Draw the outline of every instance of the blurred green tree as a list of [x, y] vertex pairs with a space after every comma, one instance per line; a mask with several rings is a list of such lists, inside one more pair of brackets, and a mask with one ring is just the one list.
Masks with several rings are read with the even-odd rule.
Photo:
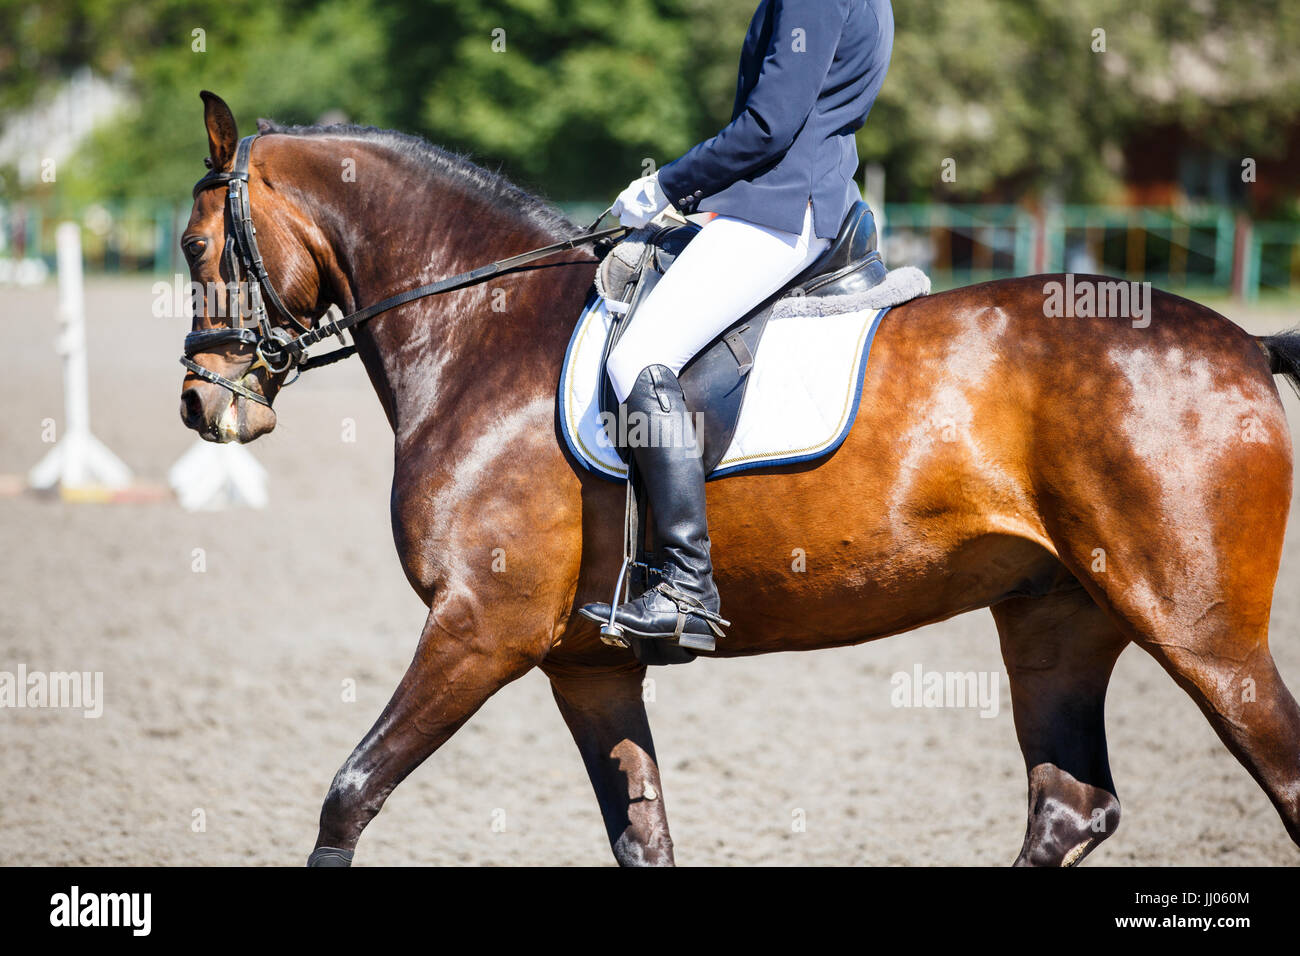
[[[604, 199], [652, 163], [660, 166], [721, 127], [730, 117], [739, 47], [755, 0], [59, 0], [0, 0], [0, 115], [30, 103], [84, 64], [130, 88], [135, 104], [88, 142], [75, 162], [60, 171], [59, 193], [73, 197], [139, 195], [184, 197], [205, 149], [197, 91], [205, 86], [227, 97], [246, 131], [260, 114], [291, 122], [313, 122], [325, 114], [420, 133], [557, 199]], [[976, 0], [897, 0], [895, 49], [889, 78], [858, 143], [864, 160], [884, 163], [891, 199], [1018, 197], [1047, 191], [1074, 202], [1104, 198], [1122, 173], [1122, 147], [1144, 129], [1174, 127], [1232, 154], [1277, 158], [1300, 115], [1300, 4], [1281, 0]], [[955, 182], [940, 177], [945, 158], [956, 161]], [[205, 52], [192, 49], [195, 29], [204, 30]]]
[[[391, 121], [395, 99], [384, 64], [387, 37], [383, 15], [367, 0], [340, 0], [273, 7], [248, 0], [204, 0], [182, 4], [168, 0], [153, 0], [156, 16], [138, 31], [121, 24], [104, 28], [113, 41], [111, 53], [98, 53], [94, 64], [126, 71], [136, 98], [129, 109], [95, 132], [72, 164], [65, 164], [60, 192], [71, 199], [152, 196], [185, 197], [194, 180], [203, 173], [202, 160], [208, 151], [198, 90], [213, 89], [229, 102], [244, 133], [253, 131], [259, 115], [271, 115], [282, 121], [308, 123], [331, 111], [383, 125]], [[86, 4], [124, 6], [119, 0], [81, 0]]]
[[433, 0], [398, 13], [394, 66], [399, 86], [420, 91], [403, 119], [438, 143], [503, 163], [506, 172], [528, 185], [563, 199], [599, 196], [688, 149], [705, 123], [690, 88], [697, 53], [690, 41], [691, 23], [677, 0], [476, 0]]

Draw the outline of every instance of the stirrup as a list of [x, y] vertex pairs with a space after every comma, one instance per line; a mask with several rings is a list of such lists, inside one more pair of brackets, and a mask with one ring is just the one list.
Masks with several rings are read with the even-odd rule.
[[629, 454], [628, 472], [626, 476], [623, 559], [616, 582], [615, 590], [610, 602], [609, 620], [601, 625], [599, 633], [602, 643], [627, 650], [631, 645], [623, 627], [617, 623], [615, 618], [620, 596], [628, 579], [628, 570], [630, 566], [638, 564], [636, 560], [637, 512], [637, 504], [633, 481], [634, 465]]
[[630, 648], [630, 643], [622, 626], [616, 622], [616, 612], [619, 605], [619, 598], [626, 580], [628, 566], [632, 559], [625, 555], [618, 575], [615, 590], [610, 603], [610, 611], [609, 620], [601, 625], [599, 632], [600, 639], [604, 644], [625, 649]]

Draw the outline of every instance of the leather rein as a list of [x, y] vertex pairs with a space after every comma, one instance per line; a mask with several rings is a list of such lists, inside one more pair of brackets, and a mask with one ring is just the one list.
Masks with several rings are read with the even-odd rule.
[[[239, 378], [243, 379], [260, 366], [274, 375], [296, 370], [294, 376], [279, 387], [291, 385], [303, 371], [337, 362], [356, 353], [356, 345], [348, 345], [320, 356], [308, 356], [305, 348], [333, 335], [343, 344], [342, 333], [384, 312], [416, 300], [474, 285], [498, 274], [545, 257], [605, 239], [620, 238], [631, 230], [622, 226], [594, 232], [609, 210], [602, 213], [582, 235], [541, 247], [399, 293], [333, 321], [325, 321], [312, 328], [295, 316], [286, 306], [267, 273], [258, 245], [252, 218], [248, 186], [252, 143], [261, 133], [240, 139], [231, 171], [211, 171], [196, 183], [191, 193], [196, 200], [200, 192], [224, 186], [227, 190], [227, 207], [232, 225], [223, 254], [235, 286], [247, 288], [248, 314], [237, 296], [230, 306], [231, 326], [191, 331], [186, 336], [181, 364], [200, 378], [269, 408], [270, 400], [236, 380], [226, 378], [192, 360], [198, 354], [231, 345], [252, 345], [256, 354]], [[297, 332], [292, 335], [284, 325], [272, 325], [266, 302]]]

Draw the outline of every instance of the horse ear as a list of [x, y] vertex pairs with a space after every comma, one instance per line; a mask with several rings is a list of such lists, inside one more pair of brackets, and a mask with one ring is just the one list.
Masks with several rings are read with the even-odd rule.
[[232, 112], [224, 100], [215, 94], [205, 90], [200, 92], [205, 108], [205, 119], [210, 151], [211, 169], [224, 170], [233, 160], [238, 141], [238, 133], [236, 123]]
[[274, 127], [274, 122], [267, 118], [263, 118], [259, 117], [257, 121], [257, 129], [260, 134], [265, 134], [271, 131]]

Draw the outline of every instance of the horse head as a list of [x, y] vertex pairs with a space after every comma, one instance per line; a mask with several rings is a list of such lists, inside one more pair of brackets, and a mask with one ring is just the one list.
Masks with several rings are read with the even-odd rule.
[[290, 198], [300, 192], [304, 171], [291, 164], [274, 162], [281, 137], [260, 135], [273, 127], [259, 122], [259, 137], [240, 139], [232, 111], [220, 97], [204, 90], [205, 121], [209, 145], [208, 172], [195, 186], [192, 212], [180, 243], [190, 270], [194, 317], [186, 348], [180, 415], [184, 424], [211, 442], [248, 442], [274, 429], [277, 419], [270, 403], [293, 374], [297, 354], [285, 347], [311, 328], [330, 305], [332, 252], [312, 222]]

